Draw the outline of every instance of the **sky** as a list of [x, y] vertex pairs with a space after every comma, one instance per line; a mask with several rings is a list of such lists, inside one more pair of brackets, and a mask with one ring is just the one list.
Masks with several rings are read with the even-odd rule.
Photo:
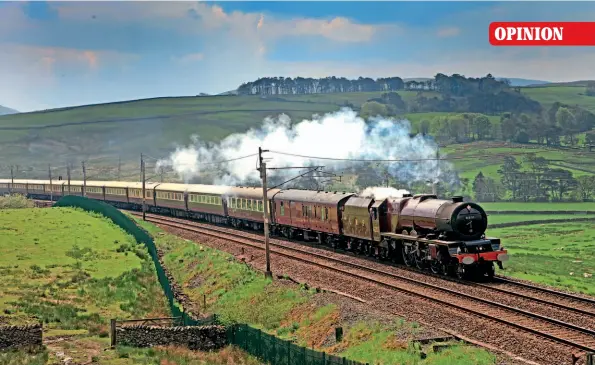
[[23, 112], [59, 107], [155, 97], [222, 93], [236, 88], [242, 83], [268, 76], [303, 77], [341, 76], [351, 78], [364, 77], [433, 77], [436, 73], [460, 74], [470, 77], [483, 76], [490, 73], [497, 77], [522, 78], [557, 82], [595, 78], [595, 47], [492, 47], [488, 40], [488, 26], [491, 21], [593, 21], [595, 17], [595, 2], [313, 2], [173, 2], [53, 2], [20, 2], [0, 2], [0, 104]]

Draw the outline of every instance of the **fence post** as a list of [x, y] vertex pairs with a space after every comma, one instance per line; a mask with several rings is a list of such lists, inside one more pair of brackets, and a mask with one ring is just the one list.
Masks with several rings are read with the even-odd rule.
[[322, 360], [322, 365], [326, 365], [326, 355], [324, 351], [322, 352], [322, 356], [323, 362]]
[[111, 319], [110, 322], [110, 332], [111, 344], [111, 348], [114, 348], [116, 344], [116, 321], [115, 319]]
[[287, 341], [287, 365], [290, 365], [291, 363], [291, 345], [290, 341]]
[[303, 351], [302, 352], [303, 356], [302, 354], [302, 364], [305, 364], [306, 362], [306, 347], [302, 347]]
[[262, 357], [262, 330], [259, 329], [258, 332], [258, 354], [261, 359]]
[[343, 358], [343, 365], [346, 365], [347, 364], [347, 360], [344, 356]]

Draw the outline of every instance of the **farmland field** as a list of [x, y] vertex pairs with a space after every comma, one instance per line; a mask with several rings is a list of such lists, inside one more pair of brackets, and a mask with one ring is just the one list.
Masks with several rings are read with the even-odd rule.
[[595, 224], [595, 214], [588, 215], [580, 214], [573, 215], [569, 216], [561, 214], [520, 214], [494, 214], [488, 215], [488, 219], [489, 225], [506, 223], [521, 222], [527, 222], [545, 220], [555, 220], [578, 219], [592, 219]]
[[509, 251], [511, 259], [504, 264], [506, 270], [500, 274], [558, 287], [586, 294], [595, 295], [595, 284], [592, 276], [595, 272], [595, 222], [591, 223], [582, 222], [572, 223], [567, 223], [540, 224], [527, 226], [495, 229], [487, 229], [490, 236], [500, 238], [504, 247]]
[[[524, 202], [484, 202], [480, 204], [487, 211], [516, 211], [520, 212], [527, 211], [595, 211], [595, 202], [560, 202], [546, 203]], [[493, 215], [490, 217], [495, 217], [498, 215]], [[571, 216], [570, 218], [575, 216]]]

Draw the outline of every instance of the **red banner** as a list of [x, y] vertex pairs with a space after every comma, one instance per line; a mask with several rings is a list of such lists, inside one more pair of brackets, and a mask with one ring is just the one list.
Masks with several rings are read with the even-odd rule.
[[489, 40], [491, 45], [496, 46], [595, 46], [595, 22], [492, 22], [489, 27]]

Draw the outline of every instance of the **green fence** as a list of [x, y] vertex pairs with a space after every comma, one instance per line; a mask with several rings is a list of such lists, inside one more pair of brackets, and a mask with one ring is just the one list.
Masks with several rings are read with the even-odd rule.
[[[302, 347], [268, 334], [244, 324], [228, 327], [228, 339], [229, 343], [241, 348], [250, 354], [257, 357], [266, 362], [275, 365], [364, 365], [364, 364]], [[182, 311], [175, 301], [171, 285], [159, 260], [155, 244], [151, 236], [128, 217], [117, 209], [107, 203], [78, 196], [65, 196], [53, 205], [57, 207], [75, 207], [101, 214], [110, 219], [125, 231], [133, 236], [137, 242], [145, 244], [154, 263], [159, 281], [167, 298], [173, 317], [181, 317], [183, 325], [194, 326], [218, 323], [216, 315], [200, 320], [195, 320]]]
[[240, 348], [266, 362], [275, 365], [363, 365], [362, 363], [356, 362], [345, 358], [327, 354], [293, 344], [289, 341], [285, 341], [244, 324], [232, 326], [228, 332], [228, 342]]

